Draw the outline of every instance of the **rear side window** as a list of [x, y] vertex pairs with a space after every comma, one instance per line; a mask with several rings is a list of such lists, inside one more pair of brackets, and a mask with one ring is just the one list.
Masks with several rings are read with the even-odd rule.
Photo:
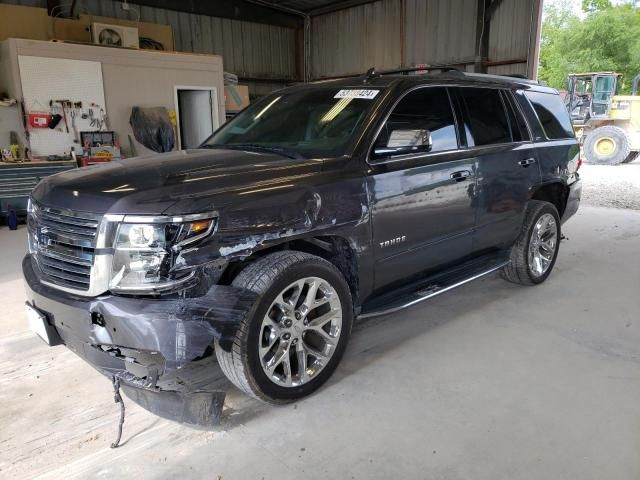
[[467, 114], [467, 118], [465, 122], [465, 128], [467, 131], [467, 137], [472, 143], [468, 146], [481, 146], [494, 144], [509, 143], [512, 139], [509, 124], [502, 99], [499, 90], [480, 88], [470, 88], [465, 87], [459, 89], [461, 95], [466, 106]]
[[569, 115], [567, 110], [559, 95], [530, 91], [526, 91], [525, 95], [532, 105], [537, 114], [547, 138], [552, 139], [559, 139], [574, 138], [574, 134]]
[[431, 152], [450, 150], [458, 148], [457, 134], [454, 116], [448, 93], [444, 87], [425, 87], [410, 92], [401, 100], [392, 112], [382, 129], [375, 143], [376, 148], [385, 147], [392, 132], [396, 130], [426, 130], [430, 132], [432, 143]]

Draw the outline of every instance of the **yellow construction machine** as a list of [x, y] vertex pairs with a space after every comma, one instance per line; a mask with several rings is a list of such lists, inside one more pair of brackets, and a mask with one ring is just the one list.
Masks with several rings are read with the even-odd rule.
[[618, 95], [618, 90], [623, 75], [615, 72], [596, 72], [591, 73], [569, 74], [568, 79], [568, 94], [565, 100], [578, 138], [582, 146], [583, 160], [588, 163], [613, 165], [633, 161], [640, 151], [640, 97], [637, 93], [640, 74], [633, 79], [631, 95]]

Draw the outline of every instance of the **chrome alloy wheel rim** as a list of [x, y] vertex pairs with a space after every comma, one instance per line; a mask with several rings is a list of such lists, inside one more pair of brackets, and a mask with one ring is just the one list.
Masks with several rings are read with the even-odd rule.
[[342, 311], [340, 299], [335, 289], [326, 281], [317, 277], [308, 277], [292, 283], [279, 293], [268, 309], [261, 323], [258, 350], [260, 361], [264, 372], [273, 383], [286, 387], [293, 387], [303, 385], [314, 379], [331, 359], [338, 345], [342, 327]]
[[528, 253], [528, 264], [530, 269], [534, 276], [539, 277], [545, 274], [553, 261], [556, 250], [556, 244], [558, 240], [558, 235], [556, 221], [553, 215], [546, 213], [539, 218], [534, 227], [530, 239]]

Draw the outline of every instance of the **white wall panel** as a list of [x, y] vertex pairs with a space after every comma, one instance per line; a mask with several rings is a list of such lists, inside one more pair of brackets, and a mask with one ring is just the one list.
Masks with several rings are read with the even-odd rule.
[[[86, 112], [92, 103], [100, 106], [93, 108], [95, 117], [99, 117], [101, 107], [108, 116], [106, 109], [101, 62], [29, 56], [18, 56], [24, 103], [26, 111], [47, 111], [51, 100], [68, 100], [72, 102], [82, 102], [83, 110], [78, 112], [75, 122], [77, 132], [95, 130], [89, 124], [89, 119], [82, 119], [80, 113]], [[74, 133], [70, 112], [67, 108], [66, 113], [66, 131], [64, 117], [59, 123], [57, 129], [41, 128], [30, 130], [30, 144], [33, 156], [43, 156], [69, 152], [74, 143]], [[77, 151], [81, 150], [81, 144], [75, 144]], [[56, 112], [65, 117], [59, 108]]]

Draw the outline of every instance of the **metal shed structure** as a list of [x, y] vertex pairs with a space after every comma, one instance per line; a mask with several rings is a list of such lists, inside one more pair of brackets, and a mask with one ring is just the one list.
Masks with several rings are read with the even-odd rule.
[[382, 0], [312, 17], [311, 39], [312, 51], [312, 77], [317, 78], [361, 72], [372, 66], [382, 70], [422, 65], [450, 65], [466, 70], [490, 73], [515, 73], [534, 78], [537, 62], [537, 51], [541, 0]]
[[51, 16], [79, 13], [137, 20], [172, 25], [177, 51], [223, 55], [226, 70], [236, 73], [256, 96], [292, 82], [362, 73], [371, 67], [381, 70], [422, 65], [451, 65], [464, 70], [502, 74], [519, 74], [534, 78], [536, 73], [542, 0], [230, 0], [218, 0], [214, 2], [186, 2], [178, 0], [132, 0], [129, 10], [123, 10], [121, 2], [101, 0], [78, 0], [75, 12], [69, 12], [69, 3], [55, 0], [1, 0], [5, 2], [48, 8]]

